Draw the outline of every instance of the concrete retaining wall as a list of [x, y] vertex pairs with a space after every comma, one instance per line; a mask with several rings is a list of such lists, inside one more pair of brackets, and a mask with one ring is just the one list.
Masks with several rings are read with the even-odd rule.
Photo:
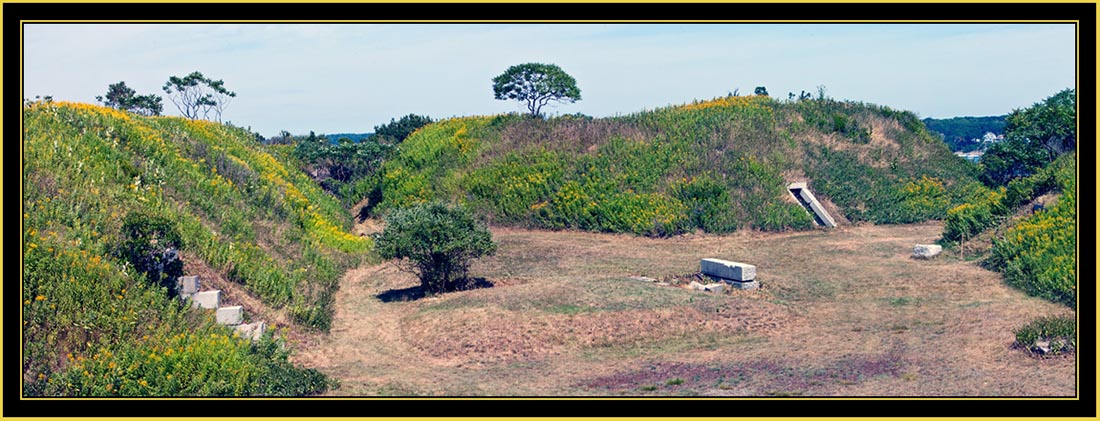
[[813, 194], [808, 188], [807, 183], [802, 182], [792, 183], [787, 187], [789, 191], [798, 201], [807, 203], [820, 221], [827, 227], [836, 227], [837, 225], [835, 221], [827, 211], [823, 207]]

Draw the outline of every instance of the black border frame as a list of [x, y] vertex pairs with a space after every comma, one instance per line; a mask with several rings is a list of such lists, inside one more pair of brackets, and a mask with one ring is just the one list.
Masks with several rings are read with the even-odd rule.
[[[118, 22], [159, 20], [245, 23], [258, 20], [385, 20], [507, 22], [518, 20], [619, 22], [625, 20], [674, 21], [739, 20], [774, 23], [797, 21], [893, 22], [908, 23], [919, 21], [986, 23], [993, 21], [1078, 21], [1079, 165], [1083, 191], [1096, 191], [1095, 151], [1097, 3], [980, 3], [958, 4], [936, 3], [507, 3], [275, 3], [4, 3], [2, 16], [7, 62], [5, 101], [8, 139], [18, 138], [22, 86], [20, 62], [21, 21], [109, 20]], [[3, 416], [34, 417], [302, 417], [309, 418], [332, 417], [644, 417], [957, 417], [961, 416], [1049, 418], [1054, 417], [1097, 417], [1095, 365], [1095, 284], [1080, 283], [1079, 296], [1084, 297], [1078, 312], [1082, 328], [1078, 360], [1078, 397], [1074, 399], [1032, 398], [730, 398], [477, 398], [448, 399], [428, 398], [212, 398], [190, 399], [144, 398], [111, 399], [107, 398], [21, 398], [21, 379], [12, 369], [20, 365], [19, 328], [4, 331], [9, 346], [4, 361], [9, 370], [4, 379]], [[1089, 217], [1079, 221], [1079, 249], [1090, 251], [1095, 244], [1095, 194], [1078, 203]], [[15, 279], [14, 261], [20, 257], [17, 236], [6, 236], [9, 273]], [[1079, 279], [1096, 280], [1093, 258], [1078, 258]], [[3, 217], [10, 227], [22, 226], [19, 213], [9, 209]], [[19, 320], [17, 304], [6, 308], [8, 328]], [[3, 295], [19, 297], [17, 283], [5, 283]], [[6, 174], [13, 180], [17, 168], [9, 164]], [[187, 408], [200, 404], [208, 408], [196, 413]], [[9, 155], [17, 153], [9, 140], [6, 148]]]

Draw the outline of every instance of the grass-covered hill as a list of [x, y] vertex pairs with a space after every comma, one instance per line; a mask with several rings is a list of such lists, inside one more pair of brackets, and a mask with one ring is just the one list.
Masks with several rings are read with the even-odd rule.
[[743, 228], [766, 230], [805, 229], [812, 227], [810, 216], [788, 195], [786, 184], [806, 180], [819, 198], [850, 222], [900, 223], [944, 218], [948, 209], [985, 190], [975, 180], [976, 167], [952, 155], [945, 144], [931, 135], [913, 114], [879, 106], [825, 99], [778, 101], [765, 96], [732, 96], [616, 117], [595, 119], [584, 116], [565, 116], [545, 120], [516, 115], [459, 118], [440, 121], [421, 128], [399, 145], [399, 150], [384, 166], [380, 183], [382, 200], [374, 209], [375, 214], [416, 202], [439, 198], [469, 204], [501, 224], [550, 228], [569, 228], [662, 236], [698, 230], [721, 233]]
[[22, 178], [22, 356], [25, 393], [53, 395], [259, 395], [311, 393], [324, 388], [325, 381], [318, 373], [293, 367], [271, 335], [256, 344], [234, 338], [231, 330], [214, 323], [212, 314], [182, 308], [164, 287], [146, 279], [135, 262], [134, 243], [156, 250], [175, 244], [184, 258], [200, 260], [275, 309], [283, 308], [300, 326], [326, 330], [331, 322], [333, 293], [345, 268], [358, 263], [371, 245], [370, 240], [349, 234], [351, 223], [349, 213], [278, 152], [263, 149], [248, 131], [210, 122], [164, 117], [143, 117], [109, 108], [76, 103], [34, 102], [23, 109]]

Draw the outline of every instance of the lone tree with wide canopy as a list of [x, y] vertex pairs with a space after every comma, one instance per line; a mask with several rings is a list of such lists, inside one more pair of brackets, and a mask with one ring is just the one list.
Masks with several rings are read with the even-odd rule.
[[581, 94], [574, 78], [555, 65], [538, 63], [527, 63], [510, 67], [502, 74], [493, 79], [494, 98], [500, 100], [514, 100], [526, 103], [527, 108], [533, 118], [539, 116], [542, 108], [551, 101], [566, 103], [572, 103], [581, 99]]

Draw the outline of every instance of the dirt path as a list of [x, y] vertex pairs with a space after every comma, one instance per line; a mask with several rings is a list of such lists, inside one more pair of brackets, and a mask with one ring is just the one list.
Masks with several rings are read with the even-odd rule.
[[[619, 235], [493, 228], [499, 255], [476, 262], [471, 274], [485, 277], [496, 286], [410, 301], [383, 302], [378, 295], [418, 285], [415, 277], [386, 264], [356, 269], [344, 276], [337, 298], [333, 332], [301, 342], [293, 359], [341, 380], [341, 387], [330, 392], [335, 395], [538, 396], [565, 395], [843, 395], [970, 396], [1073, 395], [1075, 358], [1034, 359], [1012, 348], [1013, 330], [1035, 317], [1073, 312], [1003, 286], [999, 275], [948, 254], [930, 262], [910, 259], [912, 244], [934, 242], [943, 228], [937, 224], [847, 227], [825, 232], [686, 236], [661, 240]], [[716, 257], [755, 263], [762, 290], [716, 295], [625, 279], [633, 274], [667, 279], [697, 271], [700, 257]]]

